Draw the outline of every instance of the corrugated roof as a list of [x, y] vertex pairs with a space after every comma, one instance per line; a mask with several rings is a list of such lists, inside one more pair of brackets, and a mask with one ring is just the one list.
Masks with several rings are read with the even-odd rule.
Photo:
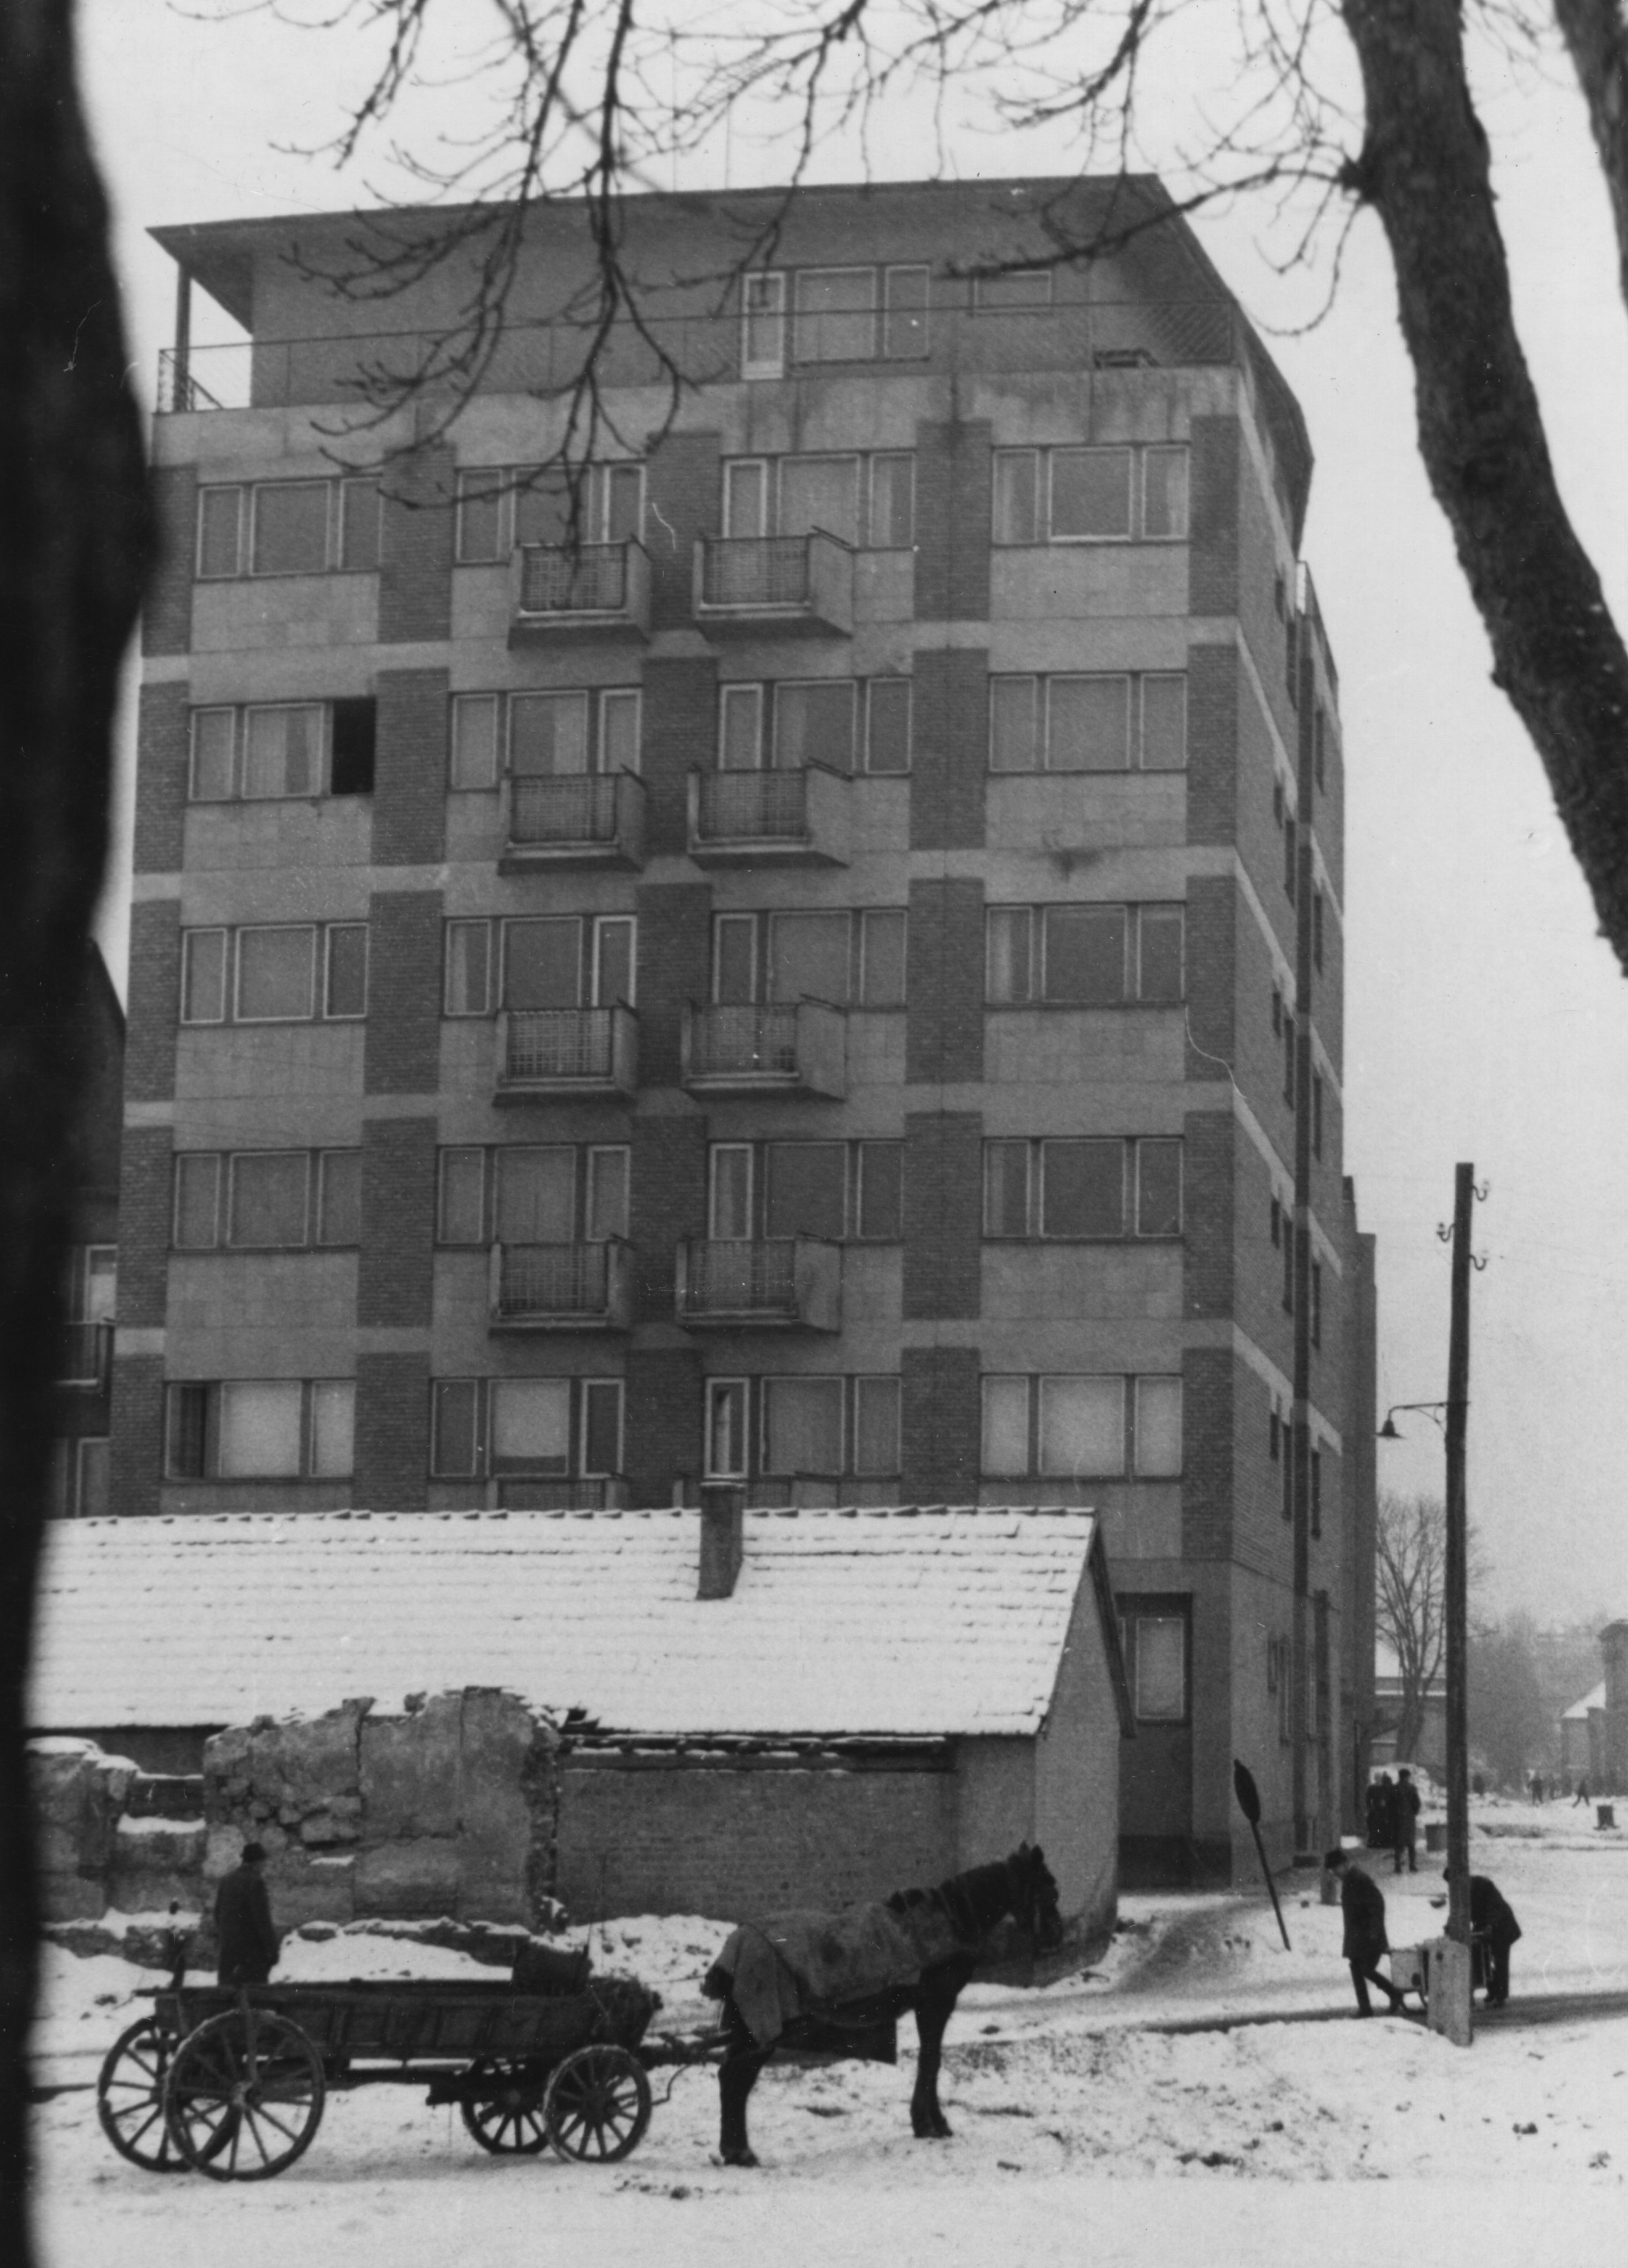
[[42, 1572], [30, 1721], [42, 1729], [239, 1723], [262, 1713], [314, 1712], [364, 1693], [393, 1708], [409, 1691], [500, 1684], [554, 1712], [579, 1708], [608, 1729], [652, 1733], [1025, 1734], [1038, 1731], [1050, 1702], [1073, 1604], [1097, 1532], [1088, 1512], [938, 1507], [747, 1513], [740, 1577], [728, 1601], [697, 1601], [698, 1513], [230, 1515], [52, 1522]]

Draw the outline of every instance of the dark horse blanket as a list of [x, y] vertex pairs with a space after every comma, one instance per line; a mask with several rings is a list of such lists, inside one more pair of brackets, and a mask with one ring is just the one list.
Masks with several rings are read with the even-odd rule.
[[772, 2047], [789, 2021], [806, 2016], [832, 2016], [845, 2007], [872, 1999], [892, 1989], [914, 1987], [924, 1970], [948, 1959], [959, 1948], [951, 1920], [937, 1901], [924, 1901], [899, 1910], [884, 1904], [864, 1904], [835, 1914], [796, 1911], [762, 1918], [735, 1928], [704, 1980], [704, 1992], [713, 1999], [731, 1999], [760, 2049]]

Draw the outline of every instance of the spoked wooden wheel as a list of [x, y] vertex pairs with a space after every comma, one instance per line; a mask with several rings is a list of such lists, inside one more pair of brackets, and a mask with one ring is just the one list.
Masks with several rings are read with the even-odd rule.
[[172, 2141], [191, 2166], [219, 2181], [266, 2179], [284, 2170], [303, 2154], [316, 2132], [324, 2107], [325, 2086], [321, 2063], [313, 2044], [295, 2023], [270, 2011], [232, 2009], [208, 2020], [183, 2040], [173, 2057], [164, 2094]]
[[565, 2057], [550, 2076], [543, 2101], [543, 2117], [549, 2141], [562, 2158], [611, 2163], [629, 2155], [648, 2128], [652, 2109], [651, 2086], [641, 2065], [627, 2049], [611, 2045], [591, 2045]]
[[472, 2066], [468, 2076], [470, 2086], [490, 2087], [490, 2092], [460, 2102], [461, 2114], [468, 2131], [483, 2147], [495, 2154], [534, 2154], [541, 2151], [549, 2140], [542, 2113], [544, 2082], [529, 2066], [500, 2058], [483, 2058]]
[[151, 2014], [124, 2030], [103, 2061], [98, 2081], [98, 2114], [104, 2132], [119, 2154], [146, 2170], [163, 2173], [189, 2171], [188, 2161], [173, 2144], [165, 2116], [164, 2094], [170, 2058], [171, 2037]]

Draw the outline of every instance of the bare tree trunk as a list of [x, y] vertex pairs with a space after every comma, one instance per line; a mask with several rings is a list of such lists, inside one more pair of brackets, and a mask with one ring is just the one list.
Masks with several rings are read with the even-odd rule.
[[47, 1488], [64, 1220], [62, 1162], [76, 1095], [70, 1039], [106, 849], [108, 768], [119, 663], [135, 618], [151, 543], [138, 419], [125, 382], [126, 357], [104, 206], [74, 88], [71, 0], [10, 0], [0, 11], [0, 2257], [27, 2261], [26, 2048], [35, 1985], [36, 1902], [22, 1742], [33, 1583]]
[[1619, 0], [1554, 0], [1555, 13], [1587, 107], [1591, 129], [1610, 199], [1618, 247], [1620, 285], [1624, 300], [1628, 302], [1628, 28]]
[[1359, 55], [1366, 94], [1366, 138], [1347, 184], [1379, 212], [1396, 270], [1401, 325], [1414, 368], [1420, 450], [1433, 489], [1451, 525], [1461, 564], [1492, 645], [1495, 679], [1517, 710], [1538, 751], [1607, 937], [1628, 969], [1628, 655], [1608, 613], [1598, 579], [1559, 499], [1536, 395], [1514, 328], [1507, 268], [1490, 184], [1488, 145], [1468, 92], [1458, 0], [1342, 0], [1343, 16]]

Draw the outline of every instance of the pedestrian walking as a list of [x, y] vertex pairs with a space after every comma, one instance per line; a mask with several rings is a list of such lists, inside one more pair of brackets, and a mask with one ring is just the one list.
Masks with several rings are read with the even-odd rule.
[[217, 1891], [214, 1912], [218, 1945], [217, 1982], [232, 1987], [265, 1982], [279, 1956], [282, 1941], [274, 1926], [263, 1871], [267, 1852], [258, 1841], [245, 1845], [239, 1864], [223, 1877]]
[[1385, 1923], [1385, 1899], [1378, 1886], [1363, 1868], [1352, 1863], [1347, 1852], [1338, 1847], [1329, 1850], [1323, 1863], [1339, 1884], [1344, 1927], [1342, 1955], [1348, 1962], [1360, 2018], [1373, 2014], [1368, 1989], [1371, 1983], [1386, 1995], [1392, 2013], [1403, 2007], [1405, 1993], [1380, 1973], [1378, 1964], [1389, 1950]]
[[1417, 1873], [1416, 1824], [1421, 1807], [1418, 1792], [1407, 1768], [1401, 1768], [1394, 1794], [1394, 1813], [1392, 1827], [1392, 1845], [1395, 1874], [1401, 1874], [1405, 1853], [1408, 1871]]
[[1588, 1786], [1586, 1778], [1580, 1778], [1577, 1791], [1572, 1808], [1580, 1805], [1587, 1807], [1590, 1800]]
[[1389, 1850], [1394, 1846], [1396, 1789], [1389, 1771], [1381, 1772], [1378, 1785], [1377, 1816], [1380, 1831], [1379, 1838], [1374, 1847]]

